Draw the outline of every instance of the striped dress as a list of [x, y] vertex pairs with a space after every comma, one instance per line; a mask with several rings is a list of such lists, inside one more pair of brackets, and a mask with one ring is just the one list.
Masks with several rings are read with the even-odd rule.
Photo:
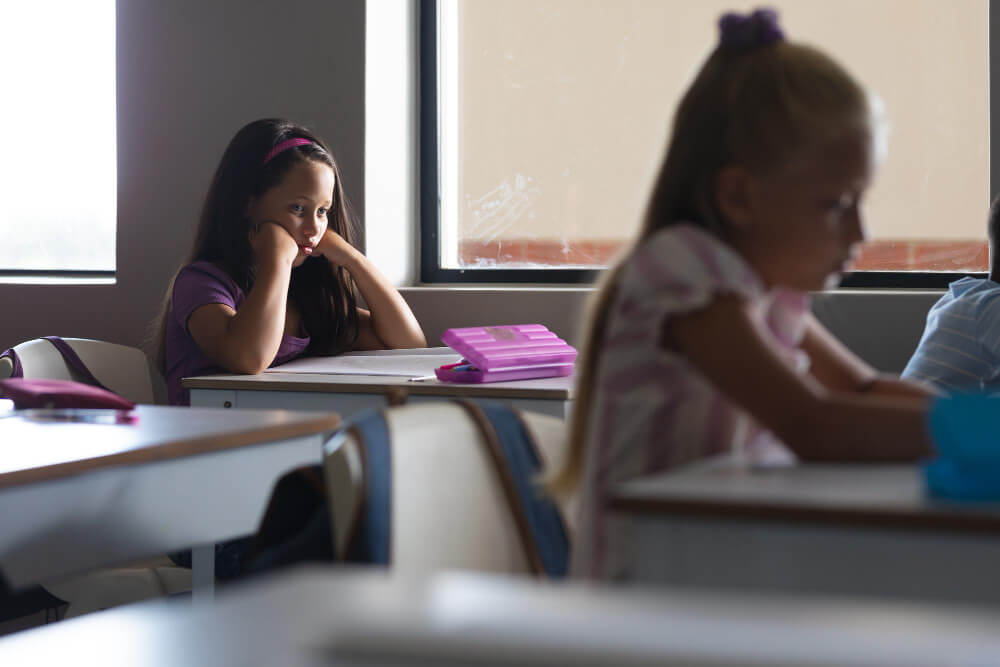
[[948, 391], [972, 390], [977, 391], [1000, 391], [1000, 284], [991, 280], [966, 277], [950, 284], [947, 292], [929, 311], [925, 329], [917, 349], [902, 373], [903, 377], [927, 382]]
[[737, 450], [752, 460], [792, 460], [792, 453], [715, 387], [683, 357], [663, 348], [660, 342], [665, 320], [701, 309], [723, 294], [739, 295], [756, 306], [756, 314], [773, 338], [774, 348], [802, 373], [808, 369], [808, 358], [800, 348], [808, 307], [808, 295], [798, 292], [766, 290], [757, 274], [742, 257], [715, 237], [690, 224], [661, 229], [638, 247], [627, 260], [610, 310], [603, 347], [595, 375], [585, 464], [572, 562], [573, 576], [607, 580], [629, 579], [629, 520], [606, 511], [606, 500], [623, 481], [652, 474], [704, 457]]

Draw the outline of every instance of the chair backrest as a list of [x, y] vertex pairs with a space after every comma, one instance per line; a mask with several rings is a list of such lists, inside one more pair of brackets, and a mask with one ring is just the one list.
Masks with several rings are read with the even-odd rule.
[[[66, 343], [70, 345], [94, 376], [110, 390], [136, 403], [149, 404], [166, 402], [165, 382], [141, 349], [97, 340], [74, 338], [65, 338]], [[34, 339], [15, 346], [14, 350], [20, 360], [25, 378], [43, 378], [85, 381], [67, 365], [58, 351], [50, 342], [42, 339]], [[5, 376], [0, 366], [0, 377], [9, 376], [10, 370]]]
[[[530, 573], [515, 521], [476, 423], [462, 406], [448, 401], [399, 406], [385, 411], [391, 445], [391, 472], [390, 567], [395, 577], [423, 578], [437, 571], [458, 569], [510, 573]], [[353, 435], [342, 431], [326, 447], [325, 466], [336, 554], [345, 555], [350, 533], [362, 504], [363, 457]], [[561, 458], [566, 425], [558, 418], [524, 412], [523, 421], [534, 438], [541, 457], [548, 467]]]

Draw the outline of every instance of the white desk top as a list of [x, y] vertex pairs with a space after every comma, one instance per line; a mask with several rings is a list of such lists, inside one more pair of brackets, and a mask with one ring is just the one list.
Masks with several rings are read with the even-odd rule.
[[573, 396], [573, 376], [478, 384], [445, 383], [435, 379], [412, 383], [408, 377], [348, 375], [332, 375], [309, 373], [288, 373], [269, 372], [256, 375], [239, 375], [225, 374], [184, 378], [181, 385], [189, 389], [211, 389], [269, 391], [296, 391], [305, 392], [381, 394], [400, 389], [411, 395], [451, 396], [475, 398], [480, 397], [570, 400]]
[[[0, 418], [0, 443], [3, 447], [0, 457], [0, 488], [68, 476], [103, 467], [163, 460], [309, 435], [336, 429], [340, 419], [333, 413], [297, 412], [278, 410], [236, 410], [150, 406], [142, 405], [130, 413], [136, 419], [131, 423], [114, 423], [114, 411], [30, 411]], [[77, 413], [85, 419], [102, 419], [105, 423], [51, 419]]]
[[659, 589], [656, 593], [594, 588], [578, 584], [544, 585], [522, 580], [486, 575], [444, 575], [425, 585], [403, 586], [382, 574], [312, 567], [222, 592], [214, 606], [193, 608], [186, 603], [162, 601], [120, 608], [0, 638], [0, 664], [58, 664], [92, 655], [103, 664], [141, 667], [191, 665], [594, 665], [877, 665], [995, 664], [1000, 651], [1000, 610], [905, 603], [884, 603], [846, 599], [728, 594]]
[[809, 522], [1000, 534], [1000, 505], [959, 503], [936, 500], [925, 495], [919, 465], [843, 464], [809, 464], [764, 468], [747, 468], [725, 457], [692, 464], [661, 475], [630, 481], [617, 489], [611, 501], [612, 509], [628, 513]]

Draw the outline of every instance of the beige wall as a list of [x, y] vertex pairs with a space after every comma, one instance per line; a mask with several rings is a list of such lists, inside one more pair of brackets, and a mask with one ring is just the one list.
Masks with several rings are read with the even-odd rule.
[[[459, 9], [461, 103], [457, 128], [461, 157], [458, 184], [459, 233], [466, 239], [615, 239], [629, 237], [636, 229], [652, 175], [661, 156], [674, 103], [715, 41], [715, 21], [722, 11], [734, 7], [730, 1], [580, 0], [463, 0], [451, 5]], [[867, 205], [872, 238], [978, 239], [984, 237], [984, 215], [988, 200], [988, 4], [986, 0], [787, 0], [770, 3], [780, 9], [788, 36], [827, 49], [884, 100], [891, 123], [891, 149]]]

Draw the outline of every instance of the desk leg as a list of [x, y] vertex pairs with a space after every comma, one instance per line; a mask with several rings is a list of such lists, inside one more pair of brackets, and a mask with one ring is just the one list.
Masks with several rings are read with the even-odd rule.
[[192, 547], [192, 596], [195, 603], [211, 602], [214, 597], [214, 567], [215, 547], [214, 543]]

